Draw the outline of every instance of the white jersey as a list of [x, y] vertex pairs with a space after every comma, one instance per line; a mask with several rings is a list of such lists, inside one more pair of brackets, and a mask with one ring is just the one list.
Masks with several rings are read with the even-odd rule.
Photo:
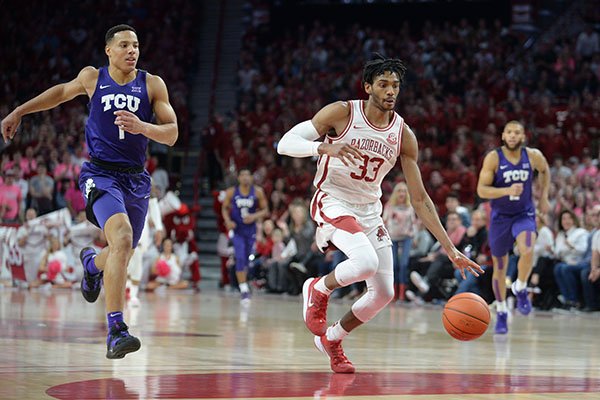
[[378, 202], [382, 194], [381, 185], [384, 178], [396, 163], [399, 154], [404, 123], [403, 119], [394, 111], [392, 120], [386, 128], [378, 128], [369, 122], [364, 112], [365, 101], [359, 100], [348, 101], [350, 108], [350, 119], [344, 130], [335, 137], [325, 137], [325, 143], [347, 143], [359, 149], [363, 154], [363, 161], [355, 165], [346, 166], [339, 158], [321, 155], [318, 160], [316, 176], [313, 183], [317, 189], [343, 201], [353, 204], [366, 204]]

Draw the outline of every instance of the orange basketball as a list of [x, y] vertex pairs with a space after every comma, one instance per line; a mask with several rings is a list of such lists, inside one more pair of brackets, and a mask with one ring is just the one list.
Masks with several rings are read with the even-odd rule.
[[473, 293], [461, 293], [450, 298], [444, 308], [442, 316], [443, 325], [446, 330], [453, 338], [464, 341], [468, 341], [478, 338], [487, 330], [490, 320], [490, 313], [488, 305], [483, 298]]

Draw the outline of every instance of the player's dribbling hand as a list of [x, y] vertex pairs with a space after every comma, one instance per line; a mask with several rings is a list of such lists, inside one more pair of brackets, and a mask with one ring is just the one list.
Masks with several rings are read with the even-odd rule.
[[323, 143], [319, 148], [322, 152], [321, 154], [327, 155], [338, 158], [347, 166], [351, 165], [357, 165], [356, 160], [363, 160], [363, 155], [358, 149], [351, 145], [342, 143], [334, 144]]
[[18, 126], [19, 126], [21, 121], [21, 117], [14, 111], [7, 116], [2, 120], [1, 125], [2, 136], [5, 143], [6, 143], [13, 138], [17, 131]]
[[452, 252], [448, 252], [448, 256], [450, 260], [453, 264], [455, 268], [459, 270], [461, 275], [463, 279], [466, 279], [465, 270], [466, 270], [478, 278], [480, 272], [481, 274], [486, 273], [478, 264], [471, 260], [462, 253], [455, 248]]
[[122, 130], [131, 134], [142, 134], [145, 127], [145, 123], [140, 120], [135, 114], [128, 111], [122, 110], [113, 112], [117, 117], [115, 120], [114, 124], [118, 126]]

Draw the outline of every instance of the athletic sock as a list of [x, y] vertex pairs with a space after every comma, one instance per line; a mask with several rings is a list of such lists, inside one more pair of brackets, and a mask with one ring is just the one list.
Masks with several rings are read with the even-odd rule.
[[325, 283], [325, 279], [324, 277], [320, 279], [319, 279], [315, 285], [314, 286], [315, 289], [329, 296], [332, 292], [332, 290], [326, 287]]
[[527, 282], [524, 282], [518, 279], [517, 278], [515, 285], [516, 292], [517, 291], [521, 291], [527, 288]]
[[502, 312], [507, 313], [508, 310], [506, 301], [500, 301], [502, 302], [497, 301], [496, 304], [496, 311], [498, 312]]
[[326, 336], [327, 340], [332, 341], [339, 341], [349, 334], [349, 332], [345, 331], [341, 325], [339, 321], [338, 321], [328, 328], [326, 332]]
[[111, 328], [117, 324], [121, 324], [122, 326], [123, 320], [123, 313], [120, 311], [115, 311], [107, 314], [108, 328], [109, 332], [110, 332]]
[[247, 283], [248, 282], [244, 282], [239, 284], [240, 291], [243, 293], [245, 293], [249, 292], [249, 287]]
[[139, 286], [135, 284], [132, 283], [130, 287], [130, 298], [137, 298], [139, 290]]

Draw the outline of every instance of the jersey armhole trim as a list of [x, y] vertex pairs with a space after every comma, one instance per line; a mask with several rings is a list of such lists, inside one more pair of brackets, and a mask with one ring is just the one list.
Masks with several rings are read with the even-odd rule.
[[328, 138], [334, 142], [343, 138], [347, 133], [350, 129], [352, 125], [354, 117], [354, 105], [352, 101], [347, 101], [350, 106], [350, 116], [347, 124], [340, 134], [339, 135], [335, 137], [327, 136]]

